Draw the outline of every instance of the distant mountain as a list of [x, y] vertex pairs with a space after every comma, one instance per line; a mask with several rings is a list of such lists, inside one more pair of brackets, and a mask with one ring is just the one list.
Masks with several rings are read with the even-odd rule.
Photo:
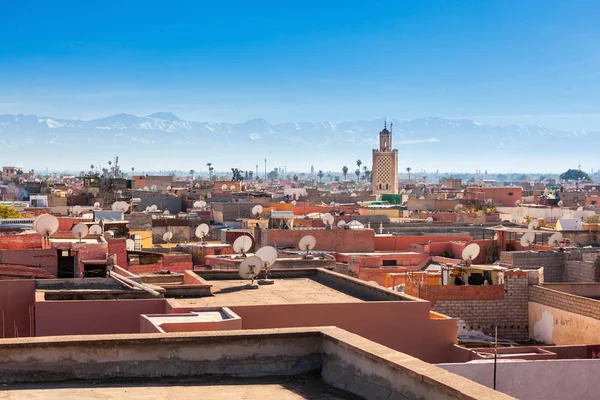
[[[347, 163], [353, 171], [354, 161], [360, 157], [367, 166], [370, 162], [371, 149], [377, 147], [378, 132], [383, 128], [384, 119], [335, 123], [327, 122], [308, 122], [272, 124], [262, 119], [254, 119], [240, 124], [186, 121], [171, 113], [160, 112], [146, 116], [119, 114], [92, 120], [70, 120], [30, 115], [0, 115], [0, 152], [7, 156], [5, 161], [21, 165], [48, 166], [52, 168], [54, 163], [61, 163], [65, 168], [84, 169], [91, 163], [98, 163], [118, 154], [130, 164], [151, 167], [177, 169], [176, 163], [184, 165], [203, 165], [210, 160], [224, 170], [233, 165], [263, 165], [261, 160], [266, 157], [278, 164], [301, 167], [308, 170], [313, 163], [317, 169], [335, 168]], [[399, 148], [401, 165], [439, 165], [439, 170], [454, 171], [471, 166], [471, 170], [497, 167], [509, 163], [505, 170], [556, 170], [556, 163], [573, 165], [588, 159], [595, 163], [594, 149], [600, 148], [600, 133], [553, 130], [545, 127], [514, 124], [505, 126], [484, 125], [468, 119], [447, 119], [433, 117], [408, 120], [392, 120], [394, 147]]]

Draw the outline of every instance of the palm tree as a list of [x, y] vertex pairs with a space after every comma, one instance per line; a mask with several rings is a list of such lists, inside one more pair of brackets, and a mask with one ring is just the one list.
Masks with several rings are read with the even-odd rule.
[[91, 163], [90, 168], [92, 172], [94, 171], [94, 167], [95, 167], [93, 163], [92, 165]]
[[407, 167], [406, 170], [408, 174], [408, 180], [410, 183], [410, 173], [412, 169], [411, 167]]
[[360, 179], [360, 175], [361, 173], [360, 168], [357, 168], [355, 171], [355, 173], [357, 177], [357, 181], [361, 180]]
[[362, 162], [359, 158], [356, 162], [358, 168], [359, 170], [362, 164]]
[[252, 180], [253, 176], [253, 172], [254, 171], [250, 170], [246, 173], [248, 173], [249, 179], [250, 180]]
[[344, 180], [346, 180], [347, 175], [348, 171], [348, 167], [347, 166], [343, 166], [342, 171], [344, 176]]
[[194, 177], [195, 171], [194, 169], [190, 169], [189, 172], [190, 173], [192, 182], [194, 181]]
[[322, 170], [319, 170], [317, 175], [319, 178], [319, 182], [322, 182], [322, 177], [323, 179], [324, 174]]
[[208, 166], [209, 174], [209, 180], [212, 180], [212, 172], [213, 168], [212, 167], [212, 163], [207, 163], [206, 165]]
[[368, 177], [368, 171], [369, 171], [367, 166], [365, 166], [367, 165], [363, 166], [363, 176], [365, 180], [366, 181]]

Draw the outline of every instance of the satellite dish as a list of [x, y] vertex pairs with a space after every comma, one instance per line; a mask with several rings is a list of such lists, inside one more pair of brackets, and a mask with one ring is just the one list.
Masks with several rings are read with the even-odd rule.
[[164, 210], [163, 214], [166, 215], [170, 215], [170, 211], [168, 210]]
[[89, 234], [92, 235], [101, 235], [102, 233], [102, 229], [100, 225], [92, 225], [89, 229]]
[[489, 198], [486, 200], [486, 204], [490, 205], [493, 204], [493, 199], [491, 198]]
[[465, 261], [469, 262], [476, 258], [479, 254], [480, 252], [480, 247], [477, 243], [472, 243], [465, 247], [462, 252], [462, 259]]
[[152, 185], [151, 188], [152, 191], [156, 191], [157, 190], [157, 186], [156, 185]]
[[498, 233], [495, 233], [493, 237], [493, 240], [496, 241], [500, 238], [499, 237]]
[[407, 191], [405, 189], [401, 189], [399, 193], [399, 194], [403, 194]]
[[325, 214], [324, 216], [323, 214], [322, 220], [327, 226], [331, 226], [333, 224], [334, 220], [334, 219], [333, 215], [329, 214]]
[[355, 193], [352, 193], [351, 192], [350, 197], [356, 197], [359, 196]]
[[126, 242], [126, 250], [129, 251], [134, 251], [135, 249], [135, 244], [134, 240], [130, 239], [127, 239]]
[[44, 214], [38, 217], [37, 217], [34, 223], [35, 228], [36, 232], [45, 237], [49, 237], [56, 232], [59, 228], [59, 222], [57, 218], [49, 214]]
[[558, 247], [563, 237], [562, 233], [558, 232], [550, 236], [548, 240], [548, 244], [552, 247]]
[[94, 208], [96, 209], [100, 209], [100, 204], [101, 203], [97, 202], [95, 203], [94, 204]]
[[196, 209], [201, 207], [200, 205], [200, 201], [196, 201], [193, 203], [193, 207], [196, 208]]
[[311, 235], [307, 235], [307, 236], [302, 237], [298, 245], [299, 249], [306, 252], [305, 259], [309, 256], [311, 250], [313, 250], [316, 245], [316, 241], [315, 237]]
[[168, 243], [170, 242], [173, 237], [173, 233], [171, 232], [165, 232], [167, 233], [163, 234], [163, 240]]
[[196, 237], [198, 237], [202, 242], [204, 239], [207, 235], [210, 229], [209, 225], [203, 223], [196, 228], [195, 233]]
[[255, 205], [252, 209], [252, 214], [257, 218], [259, 218], [263, 211], [263, 207], [260, 205]]
[[422, 200], [420, 199], [425, 199], [425, 197], [424, 196], [420, 196], [419, 199]]
[[345, 227], [346, 223], [346, 221], [342, 220], [341, 220], [337, 223], [337, 227], [341, 229], [343, 229]]
[[77, 205], [78, 206], [74, 206], [72, 210], [74, 214], [79, 215], [82, 211], [82, 207]]
[[539, 225], [539, 221], [536, 219], [534, 219], [529, 222], [528, 227], [529, 230], [535, 230]]
[[72, 195], [73, 194], [73, 190], [72, 189], [68, 189], [67, 191], [68, 195]]
[[120, 190], [118, 190], [117, 193], [120, 197], [122, 195], [122, 191]]
[[427, 224], [433, 223], [434, 220], [433, 217], [427, 217], [425, 220]]
[[463, 204], [456, 204], [454, 208], [455, 211], [459, 211], [460, 210], [464, 207]]
[[521, 237], [520, 242], [521, 246], [526, 247], [528, 247], [532, 245], [535, 239], [535, 233], [531, 232], [527, 232]]
[[206, 197], [210, 199], [211, 197], [212, 199], [212, 193], [207, 193]]
[[150, 207], [150, 211], [153, 212], [157, 212], [158, 208], [157, 205], [153, 205]]
[[243, 256], [245, 256], [247, 251], [252, 247], [252, 239], [250, 236], [244, 235], [239, 237], [234, 241], [232, 248], [233, 247], [234, 252]]
[[290, 203], [294, 206], [298, 205], [297, 204], [297, 201], [295, 200], [294, 200]]
[[166, 189], [167, 189], [169, 192], [172, 188], [169, 184]]
[[201, 200], [197, 203], [199, 203], [199, 208], [205, 208], [207, 206], [207, 202], [203, 200]]
[[84, 224], [81, 223], [76, 225], [72, 228], [72, 233], [73, 237], [78, 238], [80, 243], [85, 236], [87, 236], [89, 232], [88, 227]]
[[560, 207], [564, 206], [562, 205], [564, 204], [562, 200], [561, 200], [556, 204]]
[[145, 210], [147, 212], [151, 212], [152, 211], [150, 206], [147, 206]]
[[238, 271], [239, 274], [242, 279], [250, 280], [252, 281], [249, 285], [245, 286], [250, 289], [256, 289], [259, 287], [254, 282], [254, 280], [258, 275], [260, 273], [263, 261], [259, 257], [255, 256], [252, 256], [245, 259], [240, 265]]
[[265, 246], [256, 251], [255, 256], [259, 257], [263, 262], [265, 265], [270, 266], [274, 265], [277, 259], [278, 253], [276, 248], [271, 246]]
[[145, 191], [149, 191], [150, 190], [148, 186], [146, 186], [142, 189]]
[[583, 207], [581, 206], [580, 206], [575, 210], [578, 211], [583, 211]]
[[233, 192], [236, 188], [235, 185], [231, 185], [230, 188]]
[[517, 207], [520, 206], [521, 202], [520, 200], [516, 200], [514, 204], [516, 208]]
[[222, 190], [227, 190], [227, 184], [223, 184], [221, 187]]
[[331, 203], [330, 201], [330, 206], [333, 207], [335, 206], [335, 202], [333, 200]]

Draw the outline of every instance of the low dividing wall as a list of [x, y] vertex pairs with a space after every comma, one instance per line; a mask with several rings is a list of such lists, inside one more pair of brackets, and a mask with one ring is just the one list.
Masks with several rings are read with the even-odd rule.
[[160, 377], [225, 376], [257, 377], [295, 375], [313, 372], [318, 372], [326, 383], [356, 395], [371, 399], [470, 399], [501, 400], [509, 397], [401, 353], [336, 328], [303, 329], [266, 331], [222, 332], [183, 334], [154, 334], [121, 336], [44, 338], [3, 341], [0, 351], [0, 375], [2, 382], [43, 382], [78, 379], [101, 380], [116, 378], [153, 380]]

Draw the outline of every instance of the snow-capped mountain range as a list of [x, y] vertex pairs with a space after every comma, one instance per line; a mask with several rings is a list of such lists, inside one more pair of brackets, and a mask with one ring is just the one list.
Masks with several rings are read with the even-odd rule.
[[[334, 123], [328, 122], [270, 123], [260, 118], [240, 123], [222, 123], [186, 121], [171, 113], [160, 112], [146, 116], [119, 114], [87, 121], [62, 119], [29, 115], [0, 115], [0, 152], [14, 164], [39, 166], [60, 162], [67, 168], [84, 169], [87, 161], [106, 160], [117, 155], [134, 165], [166, 167], [175, 162], [182, 163], [181, 170], [196, 162], [200, 165], [210, 161], [226, 170], [229, 166], [262, 164], [262, 159], [266, 157], [280, 165], [301, 166], [307, 171], [312, 163], [318, 169], [334, 168], [345, 163], [351, 166], [358, 157], [369, 163], [372, 149], [377, 147], [379, 131], [383, 128], [384, 119]], [[600, 148], [600, 133], [553, 130], [545, 127], [514, 124], [504, 126], [484, 125], [468, 119], [447, 119], [432, 117], [407, 120], [392, 120], [394, 147], [399, 149], [401, 164], [426, 165], [429, 169], [435, 160], [439, 165], [437, 169], [458, 170], [471, 166], [470, 170], [492, 168], [505, 162], [522, 163], [523, 169], [552, 170], [556, 163], [569, 164], [595, 161], [594, 150]], [[507, 168], [518, 170], [519, 165], [511, 165]], [[179, 169], [177, 165], [171, 165], [171, 169]]]

